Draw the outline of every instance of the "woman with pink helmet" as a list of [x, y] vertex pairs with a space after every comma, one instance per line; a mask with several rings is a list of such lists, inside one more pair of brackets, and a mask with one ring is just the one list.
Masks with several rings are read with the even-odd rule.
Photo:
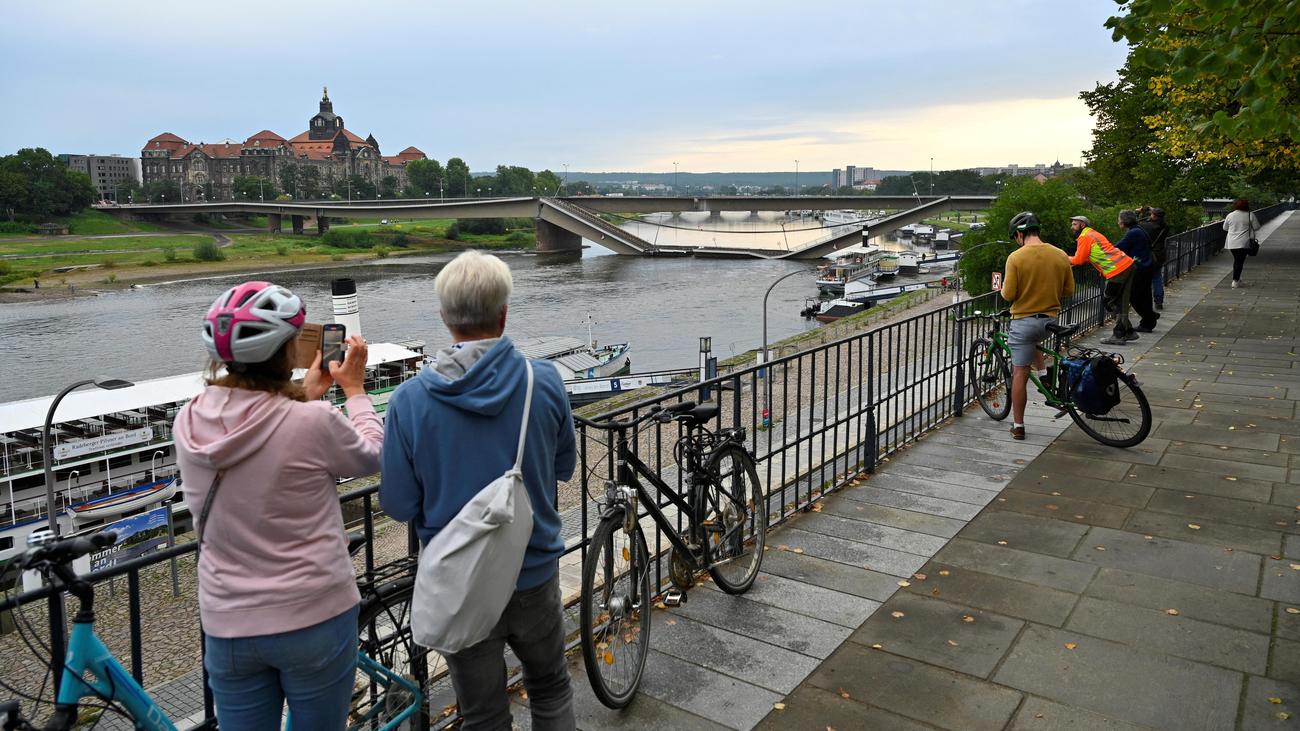
[[[297, 728], [344, 729], [355, 673], [358, 597], [336, 490], [336, 478], [378, 472], [384, 430], [362, 385], [368, 348], [360, 336], [351, 336], [345, 359], [322, 372], [319, 352], [300, 385], [292, 380], [296, 338], [307, 317], [302, 300], [287, 289], [265, 282], [245, 282], [222, 293], [203, 318], [201, 338], [211, 359], [206, 388], [177, 414], [174, 432], [185, 497], [195, 518], [199, 545], [199, 605], [205, 637], [205, 661], [222, 729], [279, 729], [286, 700]], [[336, 382], [346, 396], [347, 418], [320, 397]]]

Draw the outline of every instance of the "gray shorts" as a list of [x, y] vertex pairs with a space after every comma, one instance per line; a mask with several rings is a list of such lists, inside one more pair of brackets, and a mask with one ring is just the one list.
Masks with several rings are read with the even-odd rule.
[[1037, 345], [1048, 336], [1047, 325], [1056, 323], [1057, 319], [1053, 317], [1030, 316], [1011, 320], [1008, 329], [1008, 342], [1012, 355], [1012, 365], [1025, 367], [1032, 366]]

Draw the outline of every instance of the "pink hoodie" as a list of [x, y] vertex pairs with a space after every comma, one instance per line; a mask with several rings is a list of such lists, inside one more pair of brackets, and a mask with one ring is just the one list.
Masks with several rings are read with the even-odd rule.
[[200, 612], [205, 632], [223, 638], [257, 636], [302, 629], [339, 615], [359, 602], [336, 490], [335, 477], [367, 475], [379, 471], [384, 429], [368, 398], [358, 395], [345, 403], [351, 420], [323, 401], [305, 403], [266, 393], [210, 386], [182, 409], [175, 420], [174, 433], [185, 498], [196, 521], [218, 470], [225, 470], [205, 525], [199, 572]]

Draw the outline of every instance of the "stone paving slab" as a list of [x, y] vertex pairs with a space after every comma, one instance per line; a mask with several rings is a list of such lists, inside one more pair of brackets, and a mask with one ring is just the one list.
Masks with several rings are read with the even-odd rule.
[[1261, 557], [1243, 552], [1228, 552], [1208, 546], [1103, 528], [1092, 528], [1075, 553], [1074, 560], [1158, 576], [1243, 594], [1253, 594], [1258, 580]]
[[1258, 554], [1272, 555], [1278, 553], [1280, 545], [1280, 535], [1276, 532], [1216, 522], [1190, 523], [1186, 516], [1149, 511], [1136, 511], [1124, 527], [1128, 531], [1214, 546], [1228, 550], [1241, 550]]
[[984, 512], [969, 524], [962, 534], [963, 539], [999, 545], [1000, 540], [1009, 546], [1014, 540], [1014, 547], [1063, 558], [1070, 556], [1086, 532], [1088, 527], [1055, 520], [1048, 520], [1003, 510]]
[[1008, 731], [1142, 731], [1145, 727], [1104, 717], [1099, 714], [1028, 695], [1014, 719]]
[[[1300, 718], [1300, 686], [1267, 678], [1249, 677], [1240, 731], [1274, 731], [1294, 727], [1294, 718]], [[1288, 718], [1284, 720], [1278, 714], [1287, 714]], [[1282, 702], [1275, 704], [1269, 699], [1276, 699]]]
[[841, 500], [835, 499], [826, 502], [823, 513], [867, 521], [879, 525], [893, 527], [945, 538], [950, 538], [958, 533], [965, 524], [959, 520], [845, 499]]
[[871, 483], [873, 487], [929, 497], [982, 507], [997, 496], [998, 490], [972, 486], [965, 486], [932, 481], [918, 474], [908, 464], [904, 470], [901, 462], [899, 472], [906, 471], [908, 476], [897, 475], [893, 472], [877, 474], [872, 478]]
[[805, 655], [823, 660], [852, 633], [852, 629], [767, 604], [756, 592], [752, 600], [748, 595], [733, 597], [716, 590], [696, 590], [689, 593], [689, 601], [660, 615], [664, 623], [675, 622], [674, 616], [681, 616], [715, 628], [735, 633]]
[[1268, 633], [1272, 625], [1273, 603], [1251, 596], [1229, 593], [1170, 579], [1115, 569], [1101, 569], [1086, 591], [1084, 595], [1164, 612], [1173, 607], [1182, 616], [1263, 634]]
[[912, 581], [906, 592], [939, 598], [958, 604], [1007, 616], [1055, 626], [1063, 625], [1079, 598], [1077, 594], [932, 561], [924, 567], [921, 573], [927, 577], [924, 581]]
[[882, 645], [887, 652], [980, 677], [989, 677], [1024, 625], [1022, 621], [988, 612], [974, 611], [943, 600], [900, 591], [852, 635], [852, 641], [865, 646]]
[[1078, 500], [1063, 496], [1056, 496], [1013, 490], [1008, 490], [990, 506], [993, 510], [1019, 512], [1040, 517], [1073, 522], [1088, 525], [1104, 526], [1117, 528], [1122, 527], [1132, 514], [1130, 509], [1087, 500]]
[[951, 542], [934, 557], [936, 561], [1008, 578], [1077, 593], [1084, 589], [1095, 572], [1095, 568], [1082, 563], [996, 545], [991, 545], [965, 540], [959, 537]]
[[790, 522], [791, 526], [807, 531], [923, 556], [932, 555], [946, 543], [945, 539], [914, 531], [874, 524], [864, 520], [825, 513], [824, 510], [799, 516]]

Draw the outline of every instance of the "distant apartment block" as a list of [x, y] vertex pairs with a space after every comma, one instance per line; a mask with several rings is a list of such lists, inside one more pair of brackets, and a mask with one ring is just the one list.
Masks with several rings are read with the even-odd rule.
[[1024, 175], [1035, 176], [1040, 175], [1050, 177], [1075, 166], [1071, 164], [1063, 164], [1058, 161], [1050, 165], [1041, 163], [1030, 166], [1026, 165], [1009, 164], [1002, 167], [976, 167], [970, 169], [981, 175]]
[[90, 178], [101, 199], [114, 199], [115, 191], [120, 184], [127, 181], [140, 183], [140, 162], [138, 158], [123, 157], [119, 155], [93, 155], [61, 154], [57, 156], [71, 169], [86, 173]]
[[853, 165], [847, 165], [842, 169], [833, 169], [832, 174], [832, 188], [836, 189], [844, 187], [866, 188], [870, 182], [878, 180], [882, 177], [874, 167], [860, 167]]

